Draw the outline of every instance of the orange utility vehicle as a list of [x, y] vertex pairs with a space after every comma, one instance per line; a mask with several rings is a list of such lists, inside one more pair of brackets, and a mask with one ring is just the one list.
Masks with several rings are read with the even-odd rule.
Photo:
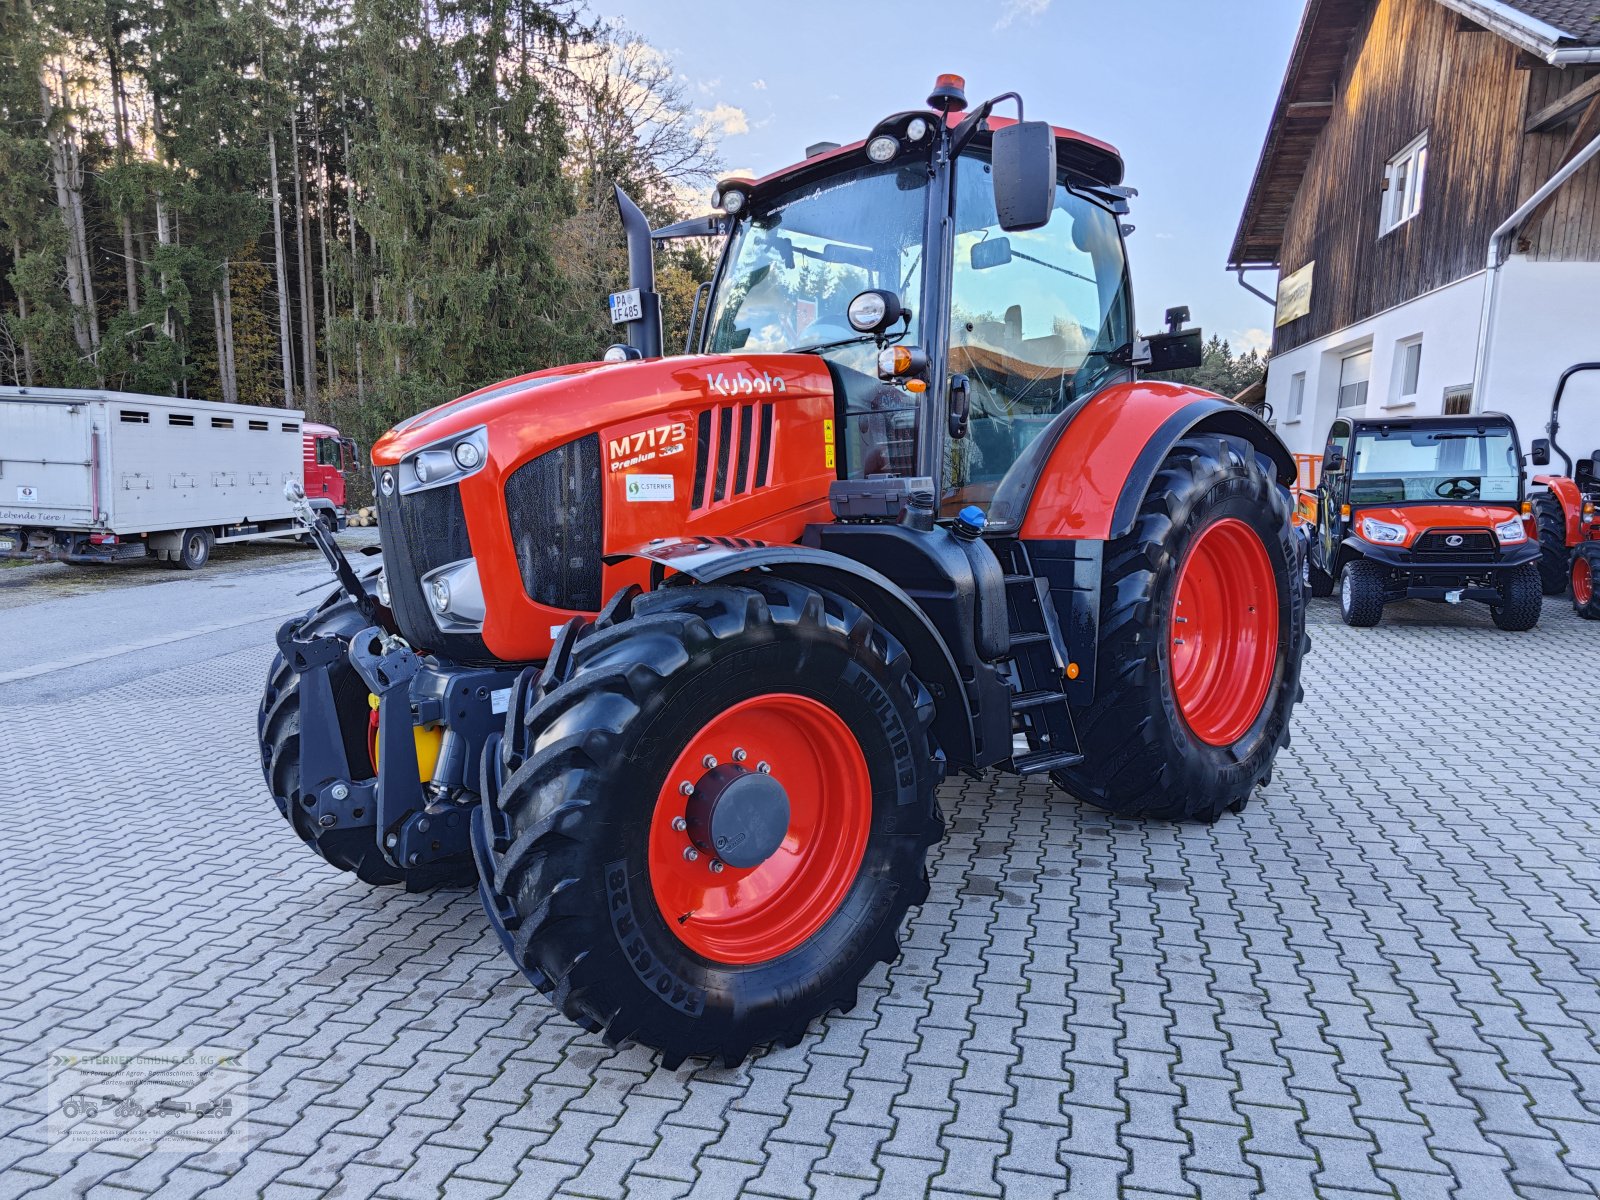
[[[887, 116], [859, 143], [824, 147], [781, 173], [720, 184], [713, 215], [655, 232], [619, 191], [633, 278], [610, 306], [631, 336], [599, 362], [548, 369], [487, 388], [403, 422], [373, 448], [384, 566], [371, 586], [329, 548], [343, 588], [283, 630], [259, 715], [263, 769], [277, 804], [308, 845], [371, 883], [479, 884], [489, 919], [516, 965], [572, 1019], [607, 1038], [736, 1063], [756, 1044], [797, 1041], [820, 1012], [849, 1008], [873, 964], [895, 959], [907, 910], [928, 896], [927, 854], [944, 832], [935, 789], [951, 773], [1046, 775], [1064, 792], [1128, 817], [1211, 820], [1244, 806], [1287, 741], [1307, 639], [1289, 497], [1295, 462], [1256, 416], [1212, 394], [1139, 377], [1199, 361], [1199, 330], [1137, 335], [1124, 250], [1123, 160], [1103, 141], [1038, 122], [965, 97], [958, 77], [942, 76], [926, 107]], [[684, 355], [664, 356], [652, 267], [652, 236], [727, 239]]]
[[1335, 420], [1329, 431], [1318, 487], [1299, 500], [1307, 542], [1303, 559], [1305, 584], [1312, 595], [1328, 596], [1338, 583], [1342, 619], [1351, 626], [1375, 626], [1387, 602], [1408, 599], [1487, 602], [1496, 626], [1511, 631], [1531, 630], [1540, 616], [1542, 595], [1538, 571], [1539, 546], [1526, 527], [1521, 453], [1514, 424], [1500, 413], [1469, 415]]
[[1536, 475], [1533, 482], [1545, 489], [1531, 494], [1530, 501], [1541, 550], [1540, 571], [1545, 594], [1558, 596], [1569, 589], [1575, 610], [1584, 619], [1600, 620], [1600, 596], [1596, 592], [1596, 582], [1600, 577], [1600, 527], [1595, 520], [1596, 505], [1600, 500], [1600, 448], [1576, 462], [1558, 443], [1560, 405], [1570, 379], [1583, 372], [1600, 371], [1600, 363], [1581, 363], [1563, 371], [1554, 397], [1546, 437], [1533, 440], [1530, 455], [1534, 466], [1549, 466], [1553, 451], [1561, 457], [1567, 473], [1563, 476]]

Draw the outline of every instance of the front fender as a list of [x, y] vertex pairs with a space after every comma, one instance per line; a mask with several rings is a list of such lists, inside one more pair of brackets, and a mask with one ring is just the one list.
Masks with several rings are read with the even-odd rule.
[[911, 597], [887, 576], [843, 555], [800, 545], [770, 544], [738, 538], [664, 538], [607, 557], [608, 563], [636, 559], [650, 563], [652, 586], [659, 586], [667, 570], [686, 575], [701, 584], [723, 581], [739, 575], [768, 574], [835, 594], [859, 606], [898, 640], [911, 655], [915, 673], [936, 699], [934, 732], [950, 763], [973, 762], [980, 740], [953, 655], [933, 623]]

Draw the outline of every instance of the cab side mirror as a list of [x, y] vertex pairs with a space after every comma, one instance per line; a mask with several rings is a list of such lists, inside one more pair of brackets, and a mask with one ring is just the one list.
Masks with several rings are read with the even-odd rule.
[[994, 198], [999, 226], [1006, 232], [1025, 231], [1046, 226], [1054, 210], [1056, 183], [1056, 144], [1053, 130], [1047, 122], [1021, 121], [998, 129], [992, 135], [992, 163]]
[[1549, 438], [1538, 438], [1531, 443], [1531, 463], [1536, 466], [1548, 466], [1551, 462], [1551, 450]]
[[1344, 451], [1339, 447], [1333, 447], [1327, 451], [1323, 468], [1325, 473], [1333, 473], [1342, 471], [1345, 466], [1345, 460]]

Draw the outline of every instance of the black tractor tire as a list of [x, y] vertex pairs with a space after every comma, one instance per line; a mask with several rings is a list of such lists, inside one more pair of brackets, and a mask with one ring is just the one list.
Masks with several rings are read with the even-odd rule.
[[180, 536], [178, 549], [167, 560], [170, 567], [188, 571], [197, 571], [204, 567], [211, 556], [214, 543], [213, 535], [206, 528], [185, 529]]
[[[374, 885], [404, 884], [409, 892], [442, 887], [468, 887], [476, 881], [476, 869], [470, 857], [413, 870], [397, 869], [382, 856], [374, 827], [325, 830], [315, 837], [300, 803], [300, 723], [299, 676], [279, 652], [273, 657], [258, 714], [258, 735], [263, 775], [277, 808], [302, 840], [333, 866]], [[369, 695], [367, 687], [350, 663], [342, 661], [332, 669], [332, 683], [346, 757], [356, 781], [372, 778], [368, 743]], [[337, 591], [310, 613], [301, 635], [333, 635], [347, 640], [369, 624], [353, 602]]]
[[1501, 600], [1500, 604], [1491, 604], [1491, 616], [1497, 628], [1505, 631], [1518, 632], [1528, 631], [1535, 627], [1541, 615], [1543, 596], [1539, 566], [1535, 563], [1528, 563], [1504, 572], [1499, 582]]
[[[926, 855], [943, 833], [935, 792], [943, 776], [928, 735], [934, 708], [903, 647], [852, 603], [794, 584], [763, 577], [741, 585], [671, 587], [634, 599], [626, 616], [608, 611], [576, 641], [560, 640], [549, 668], [525, 672], [512, 696], [497, 764], [485, 761], [484, 801], [475, 833], [484, 902], [505, 946], [529, 980], [572, 1020], [616, 1046], [632, 1040], [657, 1049], [670, 1070], [689, 1058], [710, 1058], [732, 1067], [766, 1043], [798, 1044], [814, 1017], [853, 1008], [860, 980], [878, 963], [896, 960], [906, 911], [927, 896]], [[798, 694], [837, 714], [864, 755], [870, 786], [870, 826], [861, 860], [841, 901], [802, 942], [758, 961], [726, 962], [694, 950], [672, 930], [694, 915], [662, 912], [653, 885], [650, 835], [657, 805], [673, 789], [667, 774], [701, 728], [734, 706], [778, 693]]]
[[1570, 556], [1566, 540], [1566, 523], [1565, 514], [1559, 498], [1551, 492], [1538, 492], [1529, 497], [1541, 551], [1538, 568], [1543, 595], [1558, 596], [1566, 593], [1569, 581], [1568, 570]]
[[1389, 571], [1384, 566], [1363, 558], [1355, 558], [1345, 564], [1340, 579], [1340, 607], [1341, 617], [1346, 625], [1359, 628], [1375, 627], [1380, 623], [1385, 603], [1385, 593]]
[[1600, 542], [1591, 540], [1579, 544], [1572, 553], [1571, 563], [1574, 575], [1586, 566], [1587, 598], [1580, 603], [1581, 588], [1574, 586], [1573, 595], [1574, 610], [1580, 618], [1587, 620], [1600, 620]]
[[1316, 564], [1312, 557], [1312, 548], [1309, 538], [1304, 547], [1304, 556], [1302, 562], [1302, 578], [1305, 589], [1311, 597], [1325, 598], [1333, 594], [1334, 581], [1331, 575]]
[[[1212, 821], [1243, 808], [1257, 787], [1269, 782], [1275, 755], [1290, 742], [1290, 710], [1302, 698], [1301, 661], [1309, 647], [1297, 536], [1290, 526], [1290, 502], [1268, 463], [1241, 439], [1198, 435], [1175, 444], [1151, 483], [1130, 533], [1108, 545], [1104, 555], [1097, 692], [1093, 703], [1071, 707], [1085, 762], [1051, 774], [1054, 784], [1073, 796], [1125, 818]], [[1228, 518], [1242, 520], [1262, 542], [1277, 587], [1278, 643], [1269, 689], [1255, 720], [1229, 745], [1212, 745], [1197, 737], [1178, 706], [1168, 638], [1180, 571], [1188, 550], [1212, 524]]]

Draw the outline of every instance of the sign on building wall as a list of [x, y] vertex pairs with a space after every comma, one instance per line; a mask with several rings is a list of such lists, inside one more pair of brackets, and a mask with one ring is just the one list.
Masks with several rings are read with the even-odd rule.
[[1281, 279], [1279, 284], [1275, 320], [1275, 326], [1280, 327], [1309, 314], [1310, 310], [1315, 262], [1313, 261], [1293, 273]]

